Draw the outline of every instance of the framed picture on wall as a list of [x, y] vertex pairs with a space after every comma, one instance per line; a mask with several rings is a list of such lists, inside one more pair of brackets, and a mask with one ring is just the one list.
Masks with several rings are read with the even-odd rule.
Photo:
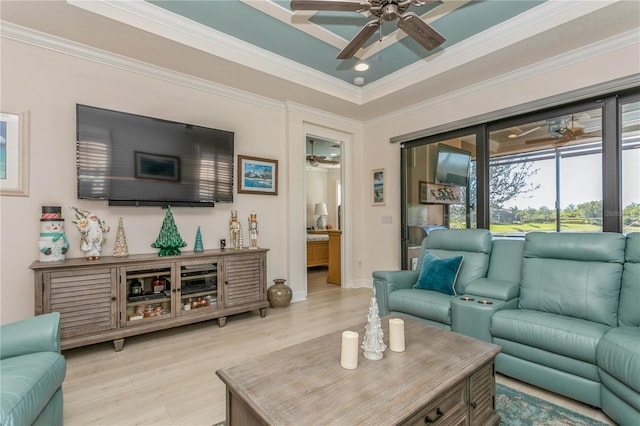
[[237, 177], [238, 181], [238, 193], [272, 195], [277, 195], [278, 181], [278, 161], [269, 159], [238, 155], [237, 167], [238, 167]]
[[376, 169], [371, 171], [371, 179], [372, 201], [372, 206], [382, 206], [386, 204], [385, 199], [386, 173], [385, 169]]
[[29, 112], [25, 112], [20, 114], [6, 113], [0, 113], [0, 195], [7, 196], [29, 196]]

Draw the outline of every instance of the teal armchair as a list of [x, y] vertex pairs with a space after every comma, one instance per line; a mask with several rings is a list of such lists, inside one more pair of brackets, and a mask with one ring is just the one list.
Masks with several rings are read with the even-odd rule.
[[2, 426], [19, 425], [63, 425], [63, 408], [62, 385], [66, 372], [66, 362], [60, 351], [60, 314], [55, 312], [0, 326], [0, 421]]

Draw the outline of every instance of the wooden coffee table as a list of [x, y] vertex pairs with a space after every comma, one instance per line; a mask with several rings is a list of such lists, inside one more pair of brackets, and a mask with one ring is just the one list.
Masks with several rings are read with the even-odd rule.
[[[424, 324], [404, 317], [406, 352], [397, 353], [386, 350], [382, 360], [372, 361], [365, 358], [360, 351], [357, 369], [347, 370], [340, 367], [341, 332], [336, 332], [259, 357], [237, 366], [220, 369], [216, 373], [226, 385], [226, 425], [366, 425], [425, 424], [486, 425], [499, 423], [499, 417], [495, 411], [495, 383], [493, 361], [500, 350], [498, 346]], [[388, 316], [382, 319], [385, 343], [388, 342]], [[362, 343], [365, 323], [348, 329], [358, 332]]]

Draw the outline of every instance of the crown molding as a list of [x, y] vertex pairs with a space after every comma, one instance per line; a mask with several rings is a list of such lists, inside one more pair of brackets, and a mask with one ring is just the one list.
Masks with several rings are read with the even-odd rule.
[[344, 128], [349, 128], [355, 130], [363, 130], [363, 122], [361, 121], [348, 118], [301, 104], [290, 101], [285, 101], [285, 110], [290, 113], [295, 113], [313, 118], [314, 122], [324, 120], [331, 123], [332, 127], [341, 126]]
[[640, 45], [640, 34], [635, 29], [611, 38], [603, 40], [572, 52], [562, 54], [538, 63], [464, 88], [429, 100], [367, 121], [365, 125], [375, 122], [379, 123], [386, 120], [396, 120], [402, 117], [435, 107], [440, 108], [444, 105], [472, 96], [477, 93], [494, 90], [502, 86], [529, 79], [533, 77], [604, 55], [617, 50]]
[[361, 106], [361, 88], [301, 64], [235, 38], [216, 30], [183, 17], [143, 0], [111, 1], [103, 0], [97, 1], [75, 0], [66, 0], [69, 4], [99, 15], [121, 22], [168, 39], [271, 75], [308, 87], [313, 87], [319, 91]]
[[[468, 39], [362, 87], [358, 87], [314, 69], [250, 44], [161, 8], [143, 0], [114, 1], [104, 0], [87, 1], [83, 0], [66, 0], [69, 4], [189, 46], [234, 62], [307, 87], [311, 87], [336, 98], [361, 106], [400, 90], [446, 72], [454, 68], [567, 22], [611, 5], [615, 1], [597, 1], [577, 2], [561, 0], [550, 0], [501, 24], [498, 28], [493, 27]], [[287, 24], [292, 25], [292, 12], [275, 3], [241, 0], [251, 6]], [[333, 39], [324, 41], [333, 44], [337, 41]], [[313, 35], [322, 39], [321, 34]]]
[[201, 91], [271, 109], [284, 112], [285, 108], [283, 102], [231, 87], [154, 65], [127, 57], [91, 47], [65, 39], [0, 20], [0, 35], [4, 38], [67, 55], [138, 74]]

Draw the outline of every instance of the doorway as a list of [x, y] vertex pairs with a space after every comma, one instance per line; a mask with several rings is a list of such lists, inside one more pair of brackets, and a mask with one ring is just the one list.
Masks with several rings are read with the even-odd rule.
[[307, 296], [341, 288], [342, 281], [342, 207], [342, 142], [322, 136], [307, 133], [305, 152], [305, 215], [307, 235], [306, 240], [306, 266]]

